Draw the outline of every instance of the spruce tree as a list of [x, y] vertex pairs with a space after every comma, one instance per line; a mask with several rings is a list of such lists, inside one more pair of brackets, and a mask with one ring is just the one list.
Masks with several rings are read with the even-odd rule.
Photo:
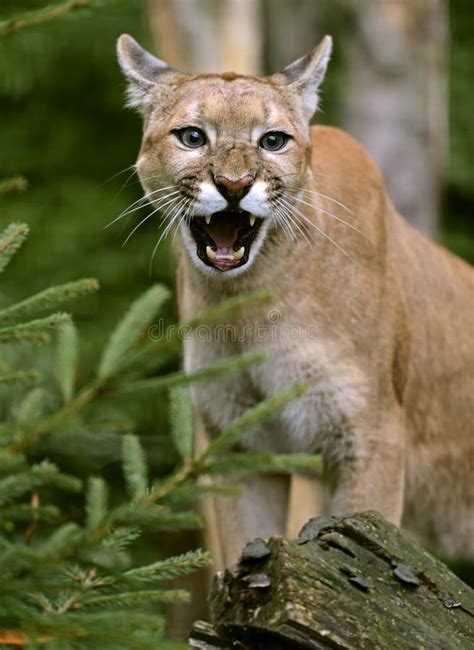
[[[164, 648], [164, 620], [160, 605], [187, 601], [186, 592], [169, 588], [165, 581], [207, 566], [211, 561], [209, 554], [200, 550], [143, 564], [134, 563], [133, 546], [144, 530], [194, 528], [202, 524], [196, 511], [175, 508], [209, 492], [233, 496], [236, 486], [196, 485], [196, 479], [205, 474], [225, 474], [252, 471], [313, 471], [319, 468], [319, 459], [303, 455], [244, 454], [230, 450], [239, 439], [265, 419], [272, 416], [288, 401], [305, 392], [300, 385], [259, 404], [230, 425], [199, 454], [193, 452], [193, 422], [188, 383], [195, 381], [208, 381], [230, 372], [237, 372], [266, 359], [266, 354], [254, 353], [224, 360], [196, 373], [176, 372], [156, 377], [146, 375], [150, 354], [159, 355], [164, 340], [148, 341], [142, 336], [168, 297], [168, 291], [160, 284], [149, 289], [133, 303], [112, 332], [97, 365], [96, 373], [84, 387], [76, 386], [76, 370], [80, 361], [79, 335], [68, 312], [43, 313], [99, 288], [96, 280], [86, 279], [53, 287], [0, 310], [0, 343], [7, 348], [19, 344], [46, 343], [56, 329], [54, 367], [50, 382], [41, 380], [34, 366], [23, 369], [4, 367], [0, 380], [3, 385], [22, 384], [24, 397], [0, 426], [0, 454], [0, 642], [52, 648]], [[59, 432], [65, 440], [68, 435], [80, 436], [91, 428], [87, 407], [121, 399], [121, 395], [148, 392], [155, 395], [169, 390], [171, 438], [181, 459], [170, 475], [153, 480], [139, 436], [131, 432], [121, 435], [121, 465], [125, 490], [119, 499], [112, 497], [110, 487], [104, 476], [90, 475], [84, 480], [40, 455], [43, 441]], [[234, 310], [269, 300], [265, 291], [227, 302], [214, 312], [184, 325], [186, 331], [230, 317]], [[0, 268], [4, 269], [27, 235], [27, 226], [13, 223], [0, 237]], [[179, 344], [179, 329], [175, 329], [175, 344]]]

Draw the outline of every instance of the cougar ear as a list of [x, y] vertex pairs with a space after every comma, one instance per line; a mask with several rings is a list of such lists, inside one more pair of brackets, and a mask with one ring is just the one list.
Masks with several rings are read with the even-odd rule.
[[157, 83], [163, 83], [169, 80], [167, 75], [176, 71], [163, 61], [155, 57], [140, 46], [132, 37], [127, 34], [122, 34], [117, 41], [117, 53], [118, 61], [123, 72], [128, 81], [127, 98], [127, 106], [134, 108], [138, 108], [142, 113], [148, 104], [149, 92]]
[[309, 120], [316, 110], [318, 103], [318, 95], [317, 90], [324, 78], [326, 70], [330, 57], [332, 49], [332, 38], [326, 35], [318, 46], [311, 52], [290, 64], [281, 71], [273, 76], [274, 80], [278, 83], [292, 87], [300, 96], [305, 117]]

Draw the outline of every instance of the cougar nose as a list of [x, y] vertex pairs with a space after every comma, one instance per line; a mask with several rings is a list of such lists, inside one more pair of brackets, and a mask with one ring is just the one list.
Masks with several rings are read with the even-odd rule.
[[254, 176], [250, 173], [236, 180], [231, 179], [224, 175], [219, 174], [214, 177], [215, 184], [218, 190], [229, 203], [236, 203], [242, 199], [249, 191], [254, 180]]

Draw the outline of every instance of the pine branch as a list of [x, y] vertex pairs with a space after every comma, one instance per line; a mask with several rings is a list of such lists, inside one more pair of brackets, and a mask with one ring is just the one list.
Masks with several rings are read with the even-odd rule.
[[123, 318], [116, 327], [105, 349], [100, 362], [97, 375], [99, 379], [103, 380], [111, 376], [119, 366], [121, 360], [130, 349], [138, 340], [169, 296], [169, 291], [161, 285], [154, 285], [133, 303]]
[[20, 471], [25, 468], [25, 457], [19, 454], [13, 455], [8, 451], [4, 449], [0, 449], [0, 475], [7, 474], [12, 475]]
[[115, 374], [146, 368], [152, 359], [155, 367], [161, 362], [166, 361], [169, 353], [177, 353], [182, 342], [186, 337], [202, 326], [209, 327], [215, 324], [221, 324], [224, 319], [230, 319], [235, 315], [249, 310], [253, 307], [260, 307], [271, 303], [273, 299], [272, 294], [266, 290], [257, 290], [240, 296], [233, 297], [224, 301], [214, 309], [177, 326], [172, 325], [164, 332], [152, 324], [147, 332], [150, 340], [125, 354], [117, 363]]
[[235, 296], [224, 301], [216, 307], [199, 316], [192, 319], [181, 326], [182, 330], [191, 331], [200, 326], [218, 324], [222, 323], [223, 319], [230, 319], [234, 314], [248, 313], [252, 307], [260, 307], [271, 304], [274, 300], [273, 292], [265, 289], [260, 289], [240, 295]]
[[41, 546], [39, 550], [40, 556], [46, 559], [58, 559], [64, 555], [66, 555], [68, 550], [77, 546], [83, 536], [81, 529], [76, 523], [69, 522], [57, 528]]
[[189, 602], [189, 592], [182, 590], [145, 590], [143, 591], [131, 591], [99, 596], [91, 596], [78, 600], [77, 607], [81, 608], [85, 607], [100, 606], [127, 607], [139, 602], [159, 602], [164, 604], [181, 603]]
[[127, 578], [140, 581], [153, 581], [158, 580], [163, 581], [172, 579], [208, 567], [212, 562], [212, 558], [209, 552], [198, 549], [178, 556], [176, 556], [147, 565], [128, 570], [124, 575]]
[[104, 546], [112, 548], [117, 551], [121, 551], [127, 548], [132, 543], [141, 536], [141, 532], [139, 528], [128, 526], [116, 526], [102, 539], [102, 543]]
[[21, 176], [18, 176], [7, 179], [0, 182], [0, 195], [5, 194], [11, 192], [16, 192], [20, 193], [25, 191], [28, 187], [28, 183], [27, 179]]
[[24, 423], [39, 419], [43, 413], [45, 397], [45, 390], [41, 387], [37, 387], [29, 391], [22, 401], [18, 410], [16, 420], [20, 423]]
[[322, 468], [322, 460], [319, 455], [299, 454], [272, 454], [245, 452], [241, 453], [237, 452], [227, 453], [221, 457], [213, 458], [202, 467], [202, 471], [207, 474], [222, 474], [248, 472], [301, 473], [311, 472], [319, 474]]
[[71, 316], [66, 313], [57, 313], [46, 317], [19, 324], [6, 327], [0, 328], [0, 343], [30, 340], [37, 334], [43, 334], [46, 329], [55, 327], [70, 320]]
[[169, 419], [171, 431], [171, 435], [178, 452], [185, 462], [192, 457], [194, 446], [194, 423], [190, 389], [186, 386], [175, 386], [170, 390], [169, 401]]
[[29, 232], [29, 229], [27, 225], [23, 223], [11, 223], [0, 235], [0, 273], [6, 267], [15, 253], [21, 246], [25, 240]]
[[202, 518], [196, 511], [180, 512], [172, 512], [162, 506], [154, 506], [144, 502], [143, 506], [140, 501], [134, 501], [130, 506], [125, 508], [121, 513], [122, 517], [117, 516], [117, 520], [121, 519], [125, 522], [153, 530], [197, 530], [203, 528], [203, 522]]
[[59, 509], [55, 506], [51, 505], [35, 507], [29, 504], [15, 504], [14, 506], [4, 507], [0, 510], [0, 521], [19, 521], [29, 521], [33, 516], [39, 520], [57, 520], [60, 515]]
[[0, 35], [5, 35], [13, 33], [23, 29], [49, 21], [59, 17], [68, 12], [85, 7], [90, 6], [92, 0], [71, 0], [56, 4], [52, 4], [37, 10], [28, 11], [16, 17], [6, 19], [0, 22]]
[[86, 495], [86, 528], [92, 530], [102, 525], [106, 518], [108, 510], [108, 490], [107, 485], [103, 479], [99, 477], [90, 477], [88, 483], [88, 487]]
[[0, 310], [0, 322], [11, 322], [33, 316], [39, 311], [56, 308], [63, 303], [98, 290], [99, 286], [98, 281], [92, 278], [87, 278], [49, 288], [24, 300], [9, 307]]
[[65, 323], [58, 328], [58, 339], [56, 352], [55, 375], [61, 391], [64, 403], [68, 403], [73, 397], [76, 373], [78, 363], [79, 345], [78, 333], [72, 321]]
[[265, 419], [273, 416], [289, 402], [299, 396], [303, 395], [306, 390], [306, 386], [302, 384], [296, 384], [292, 388], [262, 402], [254, 408], [250, 409], [241, 417], [237, 419], [217, 437], [212, 440], [208, 445], [192, 462], [184, 464], [172, 474], [163, 482], [153, 487], [140, 501], [141, 505], [146, 506], [166, 498], [178, 488], [185, 484], [190, 478], [200, 475], [213, 454], [220, 452], [234, 444], [250, 430]]
[[145, 494], [148, 488], [148, 471], [143, 450], [138, 437], [132, 434], [128, 434], [123, 437], [122, 444], [122, 466], [128, 490], [132, 499], [136, 499]]
[[79, 491], [82, 485], [80, 480], [69, 475], [63, 474], [57, 470], [56, 466], [44, 460], [43, 462], [30, 468], [26, 471], [10, 475], [0, 480], [0, 506], [9, 503], [15, 499], [29, 493], [38, 488], [44, 486], [54, 486], [64, 490]]
[[38, 345], [42, 345], [48, 343], [50, 340], [50, 334], [46, 331], [25, 331], [21, 329], [15, 331], [13, 327], [10, 332], [4, 334], [0, 341], [1, 344], [10, 343], [32, 343]]
[[238, 418], [217, 437], [212, 440], [200, 458], [200, 462], [202, 462], [214, 454], [219, 453], [227, 449], [234, 444], [257, 425], [262, 423], [264, 420], [273, 416], [289, 402], [305, 393], [307, 388], [304, 384], [295, 384], [291, 389], [282, 392], [273, 397], [263, 401], [256, 406], [246, 411], [242, 416]]
[[39, 372], [35, 370], [29, 370], [25, 371], [20, 371], [12, 373], [6, 374], [0, 374], [0, 385], [17, 384], [27, 385], [32, 383], [36, 383], [40, 378], [41, 376]]
[[[231, 484], [227, 483], [223, 484], [212, 483], [206, 484], [196, 484], [193, 482], [186, 483], [178, 487], [170, 494], [168, 498], [163, 499], [164, 503], [174, 504], [178, 504], [182, 502], [191, 502], [206, 496], [215, 496], [231, 498], [236, 498], [242, 495], [244, 487], [238, 484]], [[211, 469], [206, 471], [212, 472], [214, 467], [214, 463], [210, 463]]]
[[158, 391], [174, 387], [175, 386], [214, 379], [232, 372], [240, 371], [258, 363], [264, 363], [268, 358], [268, 354], [264, 351], [258, 351], [231, 357], [207, 367], [193, 372], [188, 373], [181, 371], [175, 373], [171, 373], [163, 377], [140, 380], [128, 383], [121, 384], [117, 389], [122, 393], [130, 393], [150, 391]]

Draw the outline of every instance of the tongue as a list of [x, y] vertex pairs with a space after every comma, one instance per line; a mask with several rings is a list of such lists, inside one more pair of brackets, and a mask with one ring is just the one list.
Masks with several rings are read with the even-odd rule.
[[218, 253], [232, 253], [233, 249], [238, 237], [240, 230], [248, 225], [248, 215], [245, 213], [222, 212], [213, 214], [210, 224], [205, 224], [204, 220], [202, 225], [204, 229], [214, 242], [217, 248]]

